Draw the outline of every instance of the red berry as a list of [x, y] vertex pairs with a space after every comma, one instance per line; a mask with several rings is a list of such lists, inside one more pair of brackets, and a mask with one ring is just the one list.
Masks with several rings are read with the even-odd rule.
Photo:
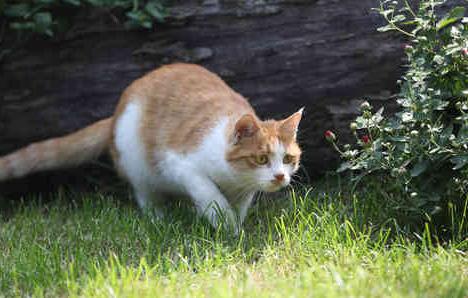
[[467, 48], [463, 48], [461, 51], [462, 55], [467, 56], [468, 56], [468, 49]]
[[370, 141], [370, 137], [367, 135], [365, 135], [361, 137], [361, 140], [364, 144], [368, 144]]

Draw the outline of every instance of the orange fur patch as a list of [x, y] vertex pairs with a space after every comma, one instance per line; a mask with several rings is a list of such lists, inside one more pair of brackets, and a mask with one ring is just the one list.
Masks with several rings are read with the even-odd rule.
[[[141, 124], [141, 135], [146, 148], [148, 161], [152, 164], [156, 164], [157, 158], [152, 153], [168, 149], [183, 153], [185, 153], [197, 146], [209, 130], [213, 127], [222, 116], [239, 117], [244, 113], [255, 113], [247, 100], [230, 88], [220, 77], [200, 66], [189, 64], [172, 64], [158, 69], [135, 81], [126, 89], [116, 110], [115, 119], [119, 117], [129, 101], [138, 101], [142, 106], [143, 114]], [[115, 149], [115, 145], [111, 144], [111, 150], [114, 160], [118, 158], [118, 154]]]
[[281, 143], [285, 148], [286, 154], [290, 155], [294, 164], [299, 163], [301, 152], [295, 138], [295, 131], [288, 134], [285, 133], [283, 125], [287, 119], [280, 121], [271, 120], [263, 121], [257, 121], [259, 128], [257, 132], [252, 136], [246, 137], [237, 143], [227, 154], [227, 159], [234, 167], [241, 168], [246, 166], [249, 168], [254, 168], [260, 165], [255, 162], [257, 156], [264, 155], [271, 155], [277, 143]]

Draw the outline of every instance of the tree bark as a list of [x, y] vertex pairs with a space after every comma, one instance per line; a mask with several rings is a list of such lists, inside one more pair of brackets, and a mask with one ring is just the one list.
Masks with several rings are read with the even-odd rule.
[[127, 31], [108, 11], [94, 11], [79, 15], [73, 19], [74, 27], [64, 36], [51, 40], [34, 40], [7, 58], [0, 67], [0, 154], [4, 154], [32, 142], [69, 133], [112, 114], [121, 93], [127, 85], [150, 70], [164, 64], [181, 61], [201, 64], [224, 78], [230, 86], [248, 98], [260, 116], [266, 118], [283, 117], [305, 106], [305, 116], [300, 128], [300, 138], [304, 153], [304, 163], [310, 176], [316, 176], [337, 165], [337, 155], [322, 137], [327, 128], [349, 136], [348, 123], [356, 116], [360, 99], [369, 99], [376, 105], [391, 105], [392, 101], [385, 101], [397, 90], [396, 82], [402, 73], [403, 57], [402, 40], [395, 34], [377, 32], [376, 28], [383, 24], [381, 18], [370, 9], [379, 5], [377, 0], [262, 1], [246, 0], [229, 1], [207, 0], [203, 1], [183, 0], [173, 2], [167, 22], [156, 26], [153, 31]]

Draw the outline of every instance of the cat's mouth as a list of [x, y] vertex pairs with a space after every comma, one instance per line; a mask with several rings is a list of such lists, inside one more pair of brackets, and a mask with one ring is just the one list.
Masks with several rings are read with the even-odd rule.
[[269, 184], [264, 187], [263, 191], [270, 192], [275, 192], [280, 190], [285, 187], [290, 183], [286, 182], [271, 181]]

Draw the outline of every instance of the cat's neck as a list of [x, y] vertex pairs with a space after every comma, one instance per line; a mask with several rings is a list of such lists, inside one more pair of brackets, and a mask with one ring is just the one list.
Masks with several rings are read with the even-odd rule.
[[249, 179], [234, 169], [226, 159], [226, 154], [228, 149], [232, 142], [232, 134], [230, 133], [233, 129], [233, 125], [238, 118], [232, 117], [224, 117], [219, 120], [202, 141], [195, 152], [191, 153], [187, 156], [198, 164], [198, 169], [211, 179], [227, 196], [231, 197], [252, 192], [254, 190], [249, 190], [247, 186]]

